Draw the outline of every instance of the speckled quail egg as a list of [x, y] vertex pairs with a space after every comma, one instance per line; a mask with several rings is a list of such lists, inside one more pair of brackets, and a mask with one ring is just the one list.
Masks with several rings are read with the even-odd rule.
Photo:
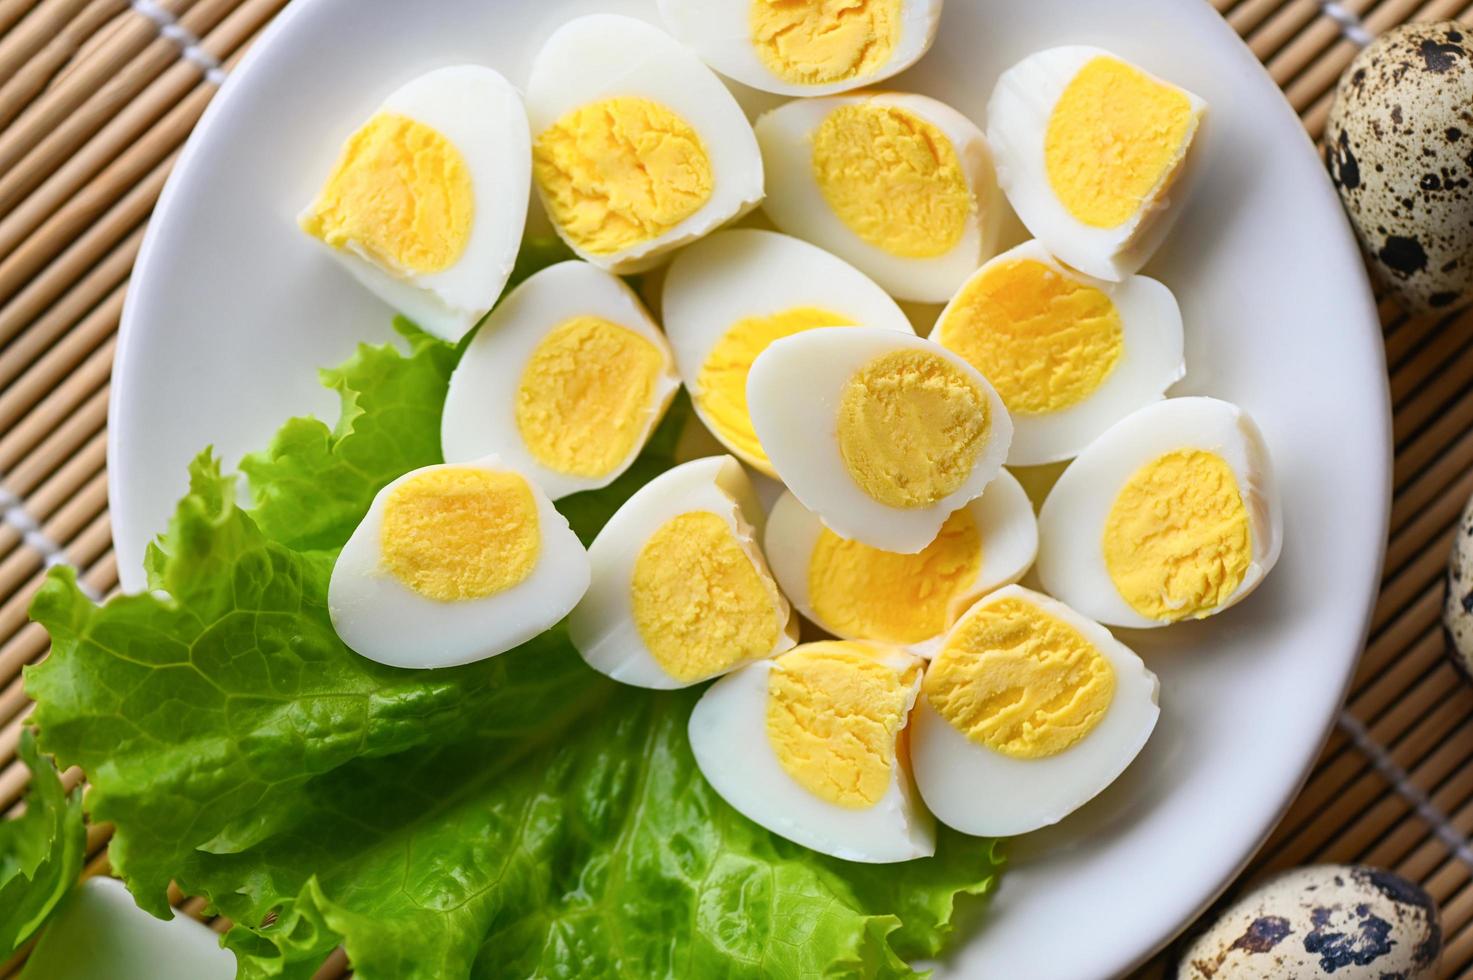
[[1473, 284], [1473, 37], [1464, 25], [1449, 23], [1408, 24], [1385, 33], [1359, 54], [1341, 79], [1326, 127], [1324, 149], [1327, 166], [1377, 275], [1412, 313], [1447, 309], [1468, 302]]
[[1443, 621], [1446, 634], [1448, 655], [1463, 675], [1473, 680], [1473, 499], [1469, 500], [1457, 527], [1449, 559]]
[[1421, 888], [1390, 872], [1364, 866], [1322, 865], [1293, 870], [1271, 879], [1227, 908], [1208, 929], [1188, 944], [1176, 971], [1179, 980], [1237, 980], [1278, 978], [1352, 980], [1430, 980], [1435, 977], [1443, 940], [1436, 905]]

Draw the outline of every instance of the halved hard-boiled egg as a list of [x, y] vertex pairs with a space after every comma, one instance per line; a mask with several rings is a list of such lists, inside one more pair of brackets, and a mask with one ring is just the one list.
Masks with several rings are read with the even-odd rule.
[[1254, 421], [1237, 406], [1210, 397], [1172, 398], [1143, 408], [1111, 427], [1070, 465], [1051, 491], [1040, 512], [1039, 577], [1046, 591], [1100, 622], [1125, 627], [1153, 627], [1212, 615], [1244, 599], [1271, 569], [1279, 555], [1282, 533], [1280, 504], [1267, 447]]
[[455, 342], [489, 311], [511, 274], [525, 222], [530, 174], [530, 145], [527, 118], [519, 95], [498, 72], [481, 66], [463, 65], [439, 69], [413, 80], [391, 94], [373, 116], [349, 137], [316, 199], [299, 215], [300, 228], [319, 241], [367, 288], [429, 332]]
[[789, 236], [758, 229], [734, 229], [718, 232], [682, 251], [673, 261], [663, 282], [662, 318], [681, 377], [690, 393], [697, 414], [714, 435], [742, 460], [770, 476], [776, 475], [752, 427], [746, 393], [748, 373], [755, 358], [777, 339], [818, 327], [863, 325], [914, 333], [904, 313], [879, 286], [848, 264], [817, 247]]
[[969, 277], [938, 318], [929, 338], [963, 356], [991, 382], [1006, 406], [1015, 427], [1007, 462], [1012, 465], [1037, 465], [1072, 458], [1119, 418], [1160, 398], [1184, 373], [1182, 316], [1171, 290], [1155, 280], [1133, 275], [1118, 283], [1091, 279], [1061, 264], [1036, 241], [1030, 241], [990, 260]]
[[456, 462], [495, 453], [536, 480], [552, 499], [607, 485], [632, 463], [672, 399], [679, 384], [669, 346], [635, 293], [617, 277], [582, 261], [566, 261], [539, 271], [512, 290], [482, 325], [451, 376], [442, 417], [442, 447], [446, 460]]
[[782, 231], [816, 243], [854, 265], [899, 299], [943, 303], [993, 250], [1003, 206], [986, 141], [977, 126], [953, 108], [925, 96], [899, 93], [865, 93], [849, 96], [793, 101], [766, 113], [754, 124], [769, 178], [764, 211]]
[[942, 0], [659, 0], [660, 13], [671, 31], [719, 72], [748, 86], [781, 95], [816, 96], [839, 92], [880, 81], [908, 68], [930, 48], [940, 19]]
[[821, 853], [851, 861], [877, 863], [904, 861], [934, 854], [934, 822], [916, 798], [904, 751], [905, 730], [921, 681], [921, 661], [902, 650], [855, 642], [834, 641], [805, 644], [774, 658], [753, 663], [721, 679], [704, 693], [689, 717], [689, 740], [699, 769], [716, 792], [736, 810], [772, 832]]
[[899, 331], [872, 327], [829, 327], [809, 330], [773, 342], [752, 364], [746, 391], [754, 430], [780, 478], [803, 505], [839, 536], [887, 551], [914, 554], [930, 544], [953, 513], [978, 496], [1001, 470], [1013, 429], [1001, 399], [978, 371], [957, 355], [929, 341]]
[[1004, 469], [980, 495], [947, 518], [936, 538], [917, 554], [896, 554], [837, 536], [788, 492], [772, 508], [764, 540], [768, 561], [785, 595], [804, 616], [834, 636], [908, 646], [926, 656], [934, 642], [977, 597], [1021, 578], [1036, 557], [1038, 535], [1032, 505], [1019, 482]]
[[1021, 221], [1057, 258], [1096, 278], [1118, 280], [1138, 270], [1157, 248], [1177, 213], [1193, 163], [1191, 150], [1207, 105], [1202, 99], [1104, 50], [1078, 45], [1041, 50], [1003, 73], [989, 102], [987, 136], [995, 158], [998, 180]]
[[389, 666], [419, 668], [451, 667], [502, 653], [549, 629], [570, 611], [589, 587], [589, 559], [579, 540], [537, 485], [492, 455], [476, 461], [421, 467], [391, 482], [376, 494], [367, 513], [343, 547], [333, 567], [328, 590], [329, 615], [340, 638], [358, 654]]
[[615, 513], [591, 545], [592, 586], [569, 620], [571, 640], [591, 667], [625, 684], [662, 689], [686, 687], [795, 646], [797, 620], [773, 579], [758, 544], [764, 513], [742, 465], [728, 455], [685, 462], [648, 482]]
[[913, 723], [911, 757], [920, 794], [939, 821], [966, 834], [1009, 837], [1053, 824], [1097, 795], [1121, 774], [1143, 747], [1158, 720], [1158, 681], [1141, 660], [1103, 627], [1055, 600], [1014, 584], [980, 599], [950, 630], [927, 668]]
[[616, 15], [590, 15], [567, 22], [550, 37], [535, 59], [527, 89], [527, 108], [533, 135], [533, 173], [540, 198], [559, 235], [583, 258], [613, 272], [628, 273], [652, 266], [659, 255], [695, 239], [753, 207], [763, 196], [763, 165], [750, 124], [727, 88], [696, 56], [664, 32], [644, 22]]

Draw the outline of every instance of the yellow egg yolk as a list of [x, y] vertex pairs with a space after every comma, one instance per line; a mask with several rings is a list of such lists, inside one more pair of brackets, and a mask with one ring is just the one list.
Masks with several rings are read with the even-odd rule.
[[989, 379], [1010, 413], [1043, 414], [1059, 411], [1083, 402], [1102, 385], [1119, 362], [1124, 348], [1122, 320], [1110, 297], [1097, 288], [1068, 277], [1039, 261], [1023, 260], [996, 265], [968, 282], [951, 303], [935, 340], [963, 357]]
[[1044, 149], [1046, 174], [1057, 200], [1079, 221], [1092, 227], [1112, 228], [1125, 223], [1164, 192], [1184, 158], [1198, 124], [1188, 98], [1180, 89], [1157, 81], [1131, 65], [1114, 58], [1101, 56], [1087, 62], [1067, 85], [1048, 121]]
[[713, 166], [700, 136], [690, 124], [670, 108], [648, 99], [620, 96], [574, 108], [535, 139], [533, 169], [551, 217], [573, 244], [592, 255], [610, 255], [660, 236], [697, 212], [711, 197], [714, 185]]
[[817, 85], [838, 82], [874, 73], [889, 61], [901, 31], [901, 0], [752, 0], [749, 16], [752, 42], [760, 59], [775, 76], [789, 83]]
[[960, 488], [968, 478], [988, 438], [990, 425], [988, 397], [974, 379], [948, 360], [927, 350], [908, 349], [888, 352], [869, 361], [846, 382], [840, 398], [837, 433], [840, 452], [849, 475], [864, 492], [879, 503], [896, 508], [928, 507]]
[[537, 505], [528, 482], [518, 474], [469, 468], [440, 468], [414, 476], [392, 490], [385, 501], [379, 541], [383, 564], [394, 577], [422, 596], [445, 602], [482, 598], [500, 593], [526, 580], [536, 567], [541, 543]]
[[1078, 743], [1098, 724], [1110, 707], [1116, 684], [1113, 666], [1076, 628], [1025, 600], [1008, 598], [974, 610], [964, 617], [927, 669], [922, 692], [939, 715], [973, 742], [1015, 759], [1037, 759], [1055, 755]]
[[379, 112], [351, 136], [320, 195], [300, 221], [303, 230], [335, 248], [352, 248], [397, 275], [432, 274], [455, 265], [469, 241], [475, 211], [472, 178], [462, 155], [441, 133], [422, 123], [391, 112]]
[[767, 737], [783, 769], [805, 790], [830, 803], [854, 809], [873, 807], [887, 794], [896, 760], [896, 740], [905, 724], [914, 689], [917, 666], [902, 672], [876, 658], [864, 643], [820, 642], [802, 645], [774, 661], [768, 676], [766, 723]]
[[719, 339], [702, 364], [697, 381], [697, 404], [706, 420], [727, 445], [746, 461], [769, 475], [776, 475], [755, 432], [749, 415], [746, 388], [748, 374], [756, 357], [776, 340], [814, 328], [853, 325], [851, 320], [839, 314], [812, 307], [798, 307], [770, 315], [749, 317], [736, 322]]
[[1168, 622], [1209, 615], [1229, 599], [1242, 583], [1251, 561], [1251, 531], [1248, 513], [1234, 471], [1221, 456], [1204, 450], [1186, 449], [1166, 453], [1139, 469], [1117, 495], [1106, 521], [1102, 544], [1107, 570], [1119, 594], [1136, 612], [1150, 619]]
[[518, 430], [529, 452], [539, 463], [561, 474], [599, 478], [613, 471], [634, 453], [653, 420], [657, 383], [666, 366], [666, 355], [652, 341], [625, 327], [596, 316], [578, 316], [559, 325], [541, 340], [523, 368], [515, 398], [515, 416]]
[[903, 258], [928, 258], [946, 254], [960, 242], [976, 205], [955, 148], [940, 129], [917, 115], [899, 107], [871, 103], [846, 104], [830, 112], [813, 133], [811, 161], [814, 178], [828, 206], [853, 233], [872, 246]]
[[786, 625], [777, 588], [746, 551], [726, 520], [710, 511], [691, 511], [670, 519], [646, 540], [635, 561], [631, 582], [631, 600], [635, 624], [651, 655], [664, 671], [680, 682], [693, 682], [721, 673], [740, 663], [771, 654]]
[[821, 531], [808, 564], [809, 602], [820, 621], [831, 631], [878, 641], [901, 644], [918, 642], [938, 635], [950, 625], [951, 609], [974, 591], [982, 564], [982, 539], [971, 513], [965, 509], [952, 513], [933, 542], [918, 554], [896, 554], [840, 537], [826, 528]]

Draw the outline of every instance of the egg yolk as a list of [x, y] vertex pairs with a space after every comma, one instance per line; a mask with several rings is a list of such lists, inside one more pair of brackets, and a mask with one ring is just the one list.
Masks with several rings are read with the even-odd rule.
[[826, 528], [821, 531], [808, 566], [809, 597], [815, 614], [826, 627], [838, 633], [897, 644], [915, 643], [938, 635], [949, 626], [952, 607], [974, 590], [982, 565], [982, 539], [971, 513], [965, 508], [950, 515], [935, 540], [918, 554], [896, 554], [840, 537]]
[[1079, 221], [1092, 227], [1112, 228], [1125, 223], [1164, 192], [1184, 158], [1197, 124], [1189, 99], [1181, 90], [1153, 79], [1139, 69], [1117, 59], [1100, 56], [1085, 64], [1069, 83], [1054, 108], [1047, 125], [1044, 152], [1047, 177], [1059, 202]]
[[949, 139], [934, 125], [906, 109], [872, 103], [846, 104], [830, 112], [813, 133], [811, 163], [815, 180], [827, 204], [852, 232], [870, 245], [902, 258], [929, 258], [947, 253], [961, 241], [976, 205], [956, 151]]
[[1123, 350], [1123, 322], [1110, 297], [1100, 290], [1063, 275], [1046, 264], [1029, 259], [996, 265], [969, 281], [952, 302], [935, 339], [976, 367], [993, 385], [1010, 413], [1043, 414], [1061, 411], [1085, 400], [1105, 382], [1120, 360]]
[[1026, 601], [1009, 597], [974, 610], [962, 619], [926, 671], [922, 692], [939, 715], [973, 742], [1015, 759], [1039, 759], [1059, 754], [1079, 742], [1101, 721], [1111, 705], [1116, 684], [1113, 666], [1079, 630]]
[[475, 210], [471, 172], [457, 149], [439, 132], [419, 122], [391, 112], [379, 112], [351, 136], [320, 195], [300, 221], [302, 229], [335, 248], [351, 248], [396, 274], [432, 274], [455, 265], [469, 241]]
[[1241, 584], [1251, 561], [1251, 533], [1248, 513], [1233, 470], [1221, 456], [1204, 450], [1188, 449], [1168, 452], [1137, 470], [1116, 497], [1106, 521], [1102, 544], [1107, 570], [1119, 594], [1136, 612], [1150, 619], [1169, 622], [1209, 615], [1229, 599]]
[[767, 737], [783, 769], [804, 789], [827, 802], [853, 809], [869, 808], [880, 802], [888, 791], [896, 761], [896, 738], [905, 724], [914, 689], [917, 667], [902, 672], [878, 660], [864, 643], [820, 642], [801, 646], [775, 660], [768, 676], [766, 723]]
[[774, 341], [814, 328], [853, 325], [851, 320], [839, 314], [813, 307], [799, 307], [770, 315], [749, 317], [736, 322], [718, 340], [701, 367], [697, 382], [697, 403], [706, 420], [726, 444], [751, 464], [769, 475], [776, 475], [761, 445], [750, 419], [746, 391], [747, 377], [754, 360]]
[[692, 682], [719, 674], [738, 664], [768, 655], [775, 647], [787, 622], [776, 586], [743, 547], [726, 520], [711, 511], [691, 511], [670, 519], [648, 538], [634, 562], [630, 594], [635, 624], [651, 655], [665, 672], [680, 682]]
[[615, 470], [635, 451], [651, 424], [657, 383], [666, 366], [666, 355], [651, 341], [629, 329], [597, 316], [578, 316], [559, 325], [543, 338], [526, 362], [515, 396], [515, 419], [526, 448], [539, 463], [561, 474], [599, 478]]
[[700, 136], [688, 122], [670, 108], [645, 98], [622, 96], [599, 101], [571, 110], [540, 135], [534, 143], [533, 171], [552, 218], [575, 246], [592, 255], [610, 255], [660, 236], [699, 210], [711, 197], [714, 185], [713, 166]]
[[383, 564], [395, 578], [424, 597], [446, 602], [483, 598], [500, 593], [526, 580], [536, 567], [541, 545], [537, 504], [527, 480], [514, 473], [449, 467], [426, 471], [405, 481], [391, 491], [384, 504], [379, 543]]
[[846, 382], [840, 397], [837, 432], [840, 453], [850, 477], [871, 499], [894, 508], [922, 508], [933, 504], [960, 488], [972, 471], [990, 432], [989, 402], [982, 388], [956, 365], [928, 350], [909, 349], [888, 352], [869, 361]]
[[752, 0], [749, 16], [752, 42], [760, 59], [775, 76], [789, 83], [817, 85], [842, 81], [874, 73], [889, 61], [899, 36], [901, 24], [901, 0]]

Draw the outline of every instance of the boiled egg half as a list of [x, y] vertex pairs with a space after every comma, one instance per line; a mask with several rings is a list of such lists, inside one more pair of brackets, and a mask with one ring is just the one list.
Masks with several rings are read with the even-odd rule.
[[633, 462], [679, 387], [669, 345], [636, 295], [621, 279], [587, 263], [568, 260], [537, 272], [510, 292], [483, 324], [452, 373], [442, 416], [442, 448], [447, 461], [463, 461], [494, 453], [534, 479], [555, 500], [574, 492], [606, 486]]
[[764, 538], [768, 560], [785, 595], [803, 615], [827, 632], [846, 639], [863, 639], [908, 646], [919, 655], [927, 655], [950, 625], [977, 597], [1021, 578], [1033, 562], [1037, 549], [1037, 528], [1032, 506], [1020, 483], [1005, 469], [974, 499], [948, 517], [935, 539], [917, 554], [895, 554], [837, 536], [789, 492], [782, 495], [772, 509]]
[[728, 455], [693, 460], [666, 471], [636, 492], [613, 516], [591, 544], [592, 586], [569, 620], [570, 635], [575, 646], [591, 667], [623, 683], [650, 688], [680, 688], [717, 676], [749, 662], [789, 650], [796, 642], [797, 622], [768, 569], [759, 545], [763, 511], [742, 465]]
[[1185, 196], [1194, 158], [1191, 151], [1207, 106], [1202, 99], [1104, 50], [1080, 45], [1041, 50], [1003, 73], [988, 103], [987, 137], [996, 159], [997, 177], [1016, 213], [1031, 233], [1061, 260], [1095, 278], [1118, 280], [1138, 270], [1161, 243]]
[[538, 194], [559, 235], [583, 258], [613, 272], [628, 273], [652, 266], [661, 254], [695, 239], [753, 207], [763, 196], [763, 165], [750, 124], [729, 91], [695, 55], [658, 28], [630, 17], [598, 14], [574, 19], [555, 31], [535, 58], [527, 90], [527, 107], [534, 139], [532, 168]]
[[848, 96], [792, 101], [765, 114], [754, 125], [769, 179], [764, 210], [778, 228], [829, 250], [867, 274], [898, 299], [943, 303], [994, 249], [1002, 206], [988, 146], [979, 127], [951, 107], [919, 94], [867, 93]]
[[746, 392], [754, 431], [779, 476], [796, 498], [836, 534], [886, 551], [913, 554], [930, 544], [953, 513], [978, 496], [1001, 470], [1013, 429], [1001, 399], [979, 372], [959, 356], [934, 343], [899, 331], [872, 327], [829, 327], [809, 330], [773, 342], [753, 363]]
[[340, 552], [330, 576], [328, 599], [331, 621], [341, 640], [360, 655], [390, 666], [414, 668], [451, 667], [502, 653], [549, 629], [571, 610], [589, 586], [589, 559], [579, 540], [535, 483], [493, 456], [466, 463], [433, 465], [414, 470], [394, 480], [376, 494], [367, 513]]
[[863, 643], [834, 641], [804, 644], [780, 656], [751, 664], [711, 685], [693, 709], [688, 726], [690, 744], [699, 769], [715, 791], [737, 811], [776, 834], [821, 853], [856, 862], [891, 863], [932, 855], [935, 848], [933, 820], [916, 798], [904, 750], [905, 731], [921, 680], [922, 661], [902, 651]]
[[1140, 659], [1102, 627], [1054, 599], [1015, 585], [998, 590], [976, 603], [949, 631], [927, 669], [913, 724], [911, 756], [921, 796], [939, 821], [966, 834], [1009, 837], [1053, 824], [1096, 796], [1119, 776], [1144, 746], [1158, 719], [1158, 681]]
[[1053, 488], [1040, 511], [1039, 578], [1046, 591], [1100, 622], [1124, 627], [1153, 627], [1210, 616], [1243, 600], [1262, 580], [1278, 559], [1282, 535], [1281, 509], [1267, 446], [1252, 419], [1234, 404], [1207, 397], [1170, 398], [1139, 410], [1107, 430], [1068, 467]]
[[349, 137], [316, 199], [299, 215], [300, 228], [322, 244], [368, 289], [426, 330], [455, 343], [492, 307], [512, 271], [526, 217], [531, 154], [527, 119], [520, 96], [500, 74], [486, 67], [463, 65], [436, 70], [411, 81], [390, 95], [375, 114]]
[[696, 413], [721, 443], [748, 464], [772, 477], [776, 474], [753, 429], [747, 402], [747, 379], [753, 361], [775, 340], [818, 327], [861, 325], [914, 333], [904, 313], [879, 286], [841, 259], [799, 239], [760, 229], [732, 229], [716, 233], [678, 253], [665, 275], [662, 303], [663, 320], [681, 377], [690, 393]]
[[1104, 430], [1129, 413], [1160, 398], [1184, 373], [1182, 318], [1172, 291], [1154, 279], [1133, 275], [1118, 283], [1091, 279], [1058, 262], [1035, 240], [993, 258], [969, 277], [938, 318], [929, 338], [963, 356], [991, 382], [1010, 413], [1014, 430], [1007, 463], [1026, 466], [1071, 459]]

